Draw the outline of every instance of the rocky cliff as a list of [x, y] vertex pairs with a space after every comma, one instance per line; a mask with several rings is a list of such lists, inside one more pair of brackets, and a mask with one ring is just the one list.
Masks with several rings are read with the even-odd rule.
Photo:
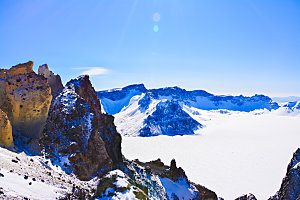
[[173, 101], [164, 101], [160, 102], [156, 105], [156, 110], [144, 120], [144, 124], [143, 128], [139, 132], [141, 136], [150, 136], [163, 134], [164, 135], [174, 135], [193, 134], [195, 130], [197, 130], [203, 126], [186, 113], [177, 102]]
[[285, 177], [282, 182], [281, 186], [278, 192], [272, 197], [268, 200], [293, 200], [300, 199], [300, 148], [298, 148], [296, 152], [294, 154], [292, 159], [287, 168], [287, 172]]
[[3, 145], [8, 147], [13, 145], [12, 127], [8, 118], [6, 114], [0, 108], [0, 145]]
[[112, 169], [112, 165], [122, 161], [121, 148], [121, 138], [116, 131], [112, 120], [107, 120], [110, 118], [102, 114], [99, 100], [96, 93], [91, 84], [88, 76], [81, 76], [76, 79], [69, 81], [64, 88], [53, 101], [50, 110], [46, 128], [46, 135], [44, 139], [45, 151], [52, 159], [56, 163], [69, 172], [73, 172], [82, 180], [88, 180], [97, 175], [102, 175]]
[[257, 200], [255, 196], [252, 194], [250, 193], [239, 197], [236, 199], [234, 200]]
[[51, 88], [51, 92], [52, 96], [56, 96], [63, 88], [62, 82], [61, 79], [59, 75], [55, 75], [49, 68], [47, 64], [46, 64], [39, 66], [38, 73], [38, 74], [44, 76], [47, 80]]
[[42, 76], [35, 73], [32, 68], [34, 63], [30, 61], [23, 64], [16, 65], [9, 69], [0, 69], [0, 107], [7, 115], [12, 125], [14, 131], [20, 132], [23, 135], [30, 138], [39, 138], [41, 135], [48, 116], [48, 111], [52, 100], [51, 89], [46, 79]]
[[212, 191], [201, 185], [193, 183], [194, 182], [189, 181], [184, 171], [181, 167], [177, 167], [174, 158], [171, 162], [169, 167], [166, 165], [159, 159], [153, 161], [147, 162], [141, 162], [137, 160], [133, 161], [136, 163], [146, 171], [146, 172], [155, 176], [158, 176], [159, 180], [165, 191], [165, 198], [170, 200], [185, 199], [194, 199], [217, 200], [218, 198], [215, 192]]

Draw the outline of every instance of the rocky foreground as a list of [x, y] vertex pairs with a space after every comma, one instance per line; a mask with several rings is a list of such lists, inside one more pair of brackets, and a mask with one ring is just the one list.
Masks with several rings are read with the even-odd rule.
[[[123, 157], [121, 150], [121, 135], [117, 132], [113, 115], [103, 114], [98, 96], [91, 83], [88, 76], [82, 76], [71, 80], [63, 87], [60, 77], [51, 72], [47, 65], [40, 66], [37, 75], [32, 69], [34, 63], [30, 61], [7, 69], [0, 69], [0, 199], [136, 199], [219, 199], [216, 193], [200, 185], [190, 182], [183, 169], [177, 166], [175, 159], [167, 166], [159, 160], [144, 163], [137, 160], [131, 161]], [[272, 199], [296, 199], [300, 197], [299, 180], [299, 148], [288, 168], [288, 172], [279, 191]], [[177, 104], [167, 103], [174, 116], [182, 117], [185, 113], [177, 114], [181, 109]], [[250, 194], [239, 197], [238, 199], [255, 199], [254, 195]], [[155, 124], [160, 114], [158, 111], [150, 121]], [[193, 128], [201, 125], [191, 120], [189, 125]], [[149, 129], [145, 128], [143, 133], [148, 135]], [[143, 105], [148, 106], [146, 97]], [[163, 129], [167, 131], [167, 124]]]

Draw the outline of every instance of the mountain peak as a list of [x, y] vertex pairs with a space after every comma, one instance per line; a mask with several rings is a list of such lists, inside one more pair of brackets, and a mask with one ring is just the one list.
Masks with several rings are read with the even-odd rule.
[[131, 90], [136, 90], [142, 92], [148, 91], [147, 90], [144, 84], [131, 84], [133, 85], [129, 85], [121, 89], [122, 90], [126, 91]]

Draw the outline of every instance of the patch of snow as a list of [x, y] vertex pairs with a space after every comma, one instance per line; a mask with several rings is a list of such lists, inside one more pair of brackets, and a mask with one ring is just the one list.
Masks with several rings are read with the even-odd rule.
[[148, 108], [149, 109], [144, 110], [140, 109], [140, 105], [138, 104], [139, 100], [143, 98], [144, 94], [141, 95], [137, 95], [133, 97], [130, 101], [128, 106], [123, 108], [121, 113], [120, 112], [113, 116], [115, 116], [115, 124], [117, 128], [117, 131], [124, 135], [132, 136], [136, 136], [140, 133], [139, 132], [144, 125], [144, 120], [152, 113], [156, 110], [156, 105], [161, 101], [157, 100], [151, 100], [151, 102]]
[[100, 99], [101, 101], [101, 103], [105, 111], [110, 114], [113, 115], [118, 113], [130, 103], [131, 98], [137, 95], [141, 95], [141, 92], [136, 90], [132, 90], [123, 98], [119, 100], [114, 101], [110, 99], [106, 98], [105, 97]]
[[35, 199], [40, 199], [51, 200], [59, 198], [63, 194], [61, 193], [65, 193], [68, 191], [65, 189], [56, 187], [52, 185], [47, 184], [40, 181], [33, 181], [29, 178], [24, 180], [24, 176], [12, 173], [9, 173], [9, 171], [1, 168], [0, 172], [4, 175], [4, 177], [0, 177], [0, 187], [2, 187], [6, 195], [10, 195], [12, 197], [20, 197], [21, 194], [25, 197]]
[[[66, 174], [59, 166], [42, 156], [29, 156], [24, 153], [16, 153], [0, 147], [0, 171], [4, 176], [0, 178], [0, 187], [7, 199], [24, 199], [24, 197], [35, 200], [44, 199], [57, 199], [67, 193], [71, 193], [73, 186], [73, 184], [88, 191], [96, 188], [98, 183], [99, 179], [95, 178], [89, 181], [81, 181], [73, 174]], [[62, 158], [63, 162], [67, 161]]]
[[173, 181], [168, 178], [165, 177], [160, 179], [162, 184], [164, 187], [167, 194], [169, 198], [171, 198], [173, 193], [176, 193], [176, 195], [179, 199], [186, 200], [193, 199], [191, 198], [195, 197], [195, 190], [191, 189], [186, 183], [178, 183]]
[[300, 162], [299, 162], [292, 168], [294, 169], [298, 169], [296, 168], [300, 167]]

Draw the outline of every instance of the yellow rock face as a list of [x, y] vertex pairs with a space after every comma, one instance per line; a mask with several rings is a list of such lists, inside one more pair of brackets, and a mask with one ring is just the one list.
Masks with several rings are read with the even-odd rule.
[[0, 144], [6, 146], [12, 146], [13, 144], [12, 127], [8, 118], [6, 114], [0, 109]]
[[0, 70], [0, 107], [3, 111], [7, 113], [8, 117], [12, 124], [14, 130], [17, 131], [30, 138], [39, 138], [41, 135], [45, 124], [47, 119], [48, 113], [52, 98], [51, 89], [46, 79], [42, 76], [38, 75], [32, 70], [33, 62], [29, 61], [28, 63], [20, 64], [15, 66], [8, 70]]

